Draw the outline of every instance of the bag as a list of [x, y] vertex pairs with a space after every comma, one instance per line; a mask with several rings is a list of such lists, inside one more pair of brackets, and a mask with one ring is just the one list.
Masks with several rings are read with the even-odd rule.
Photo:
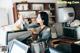
[[31, 49], [32, 53], [45, 53], [45, 47], [44, 42], [39, 42], [33, 41], [35, 42], [31, 43]]

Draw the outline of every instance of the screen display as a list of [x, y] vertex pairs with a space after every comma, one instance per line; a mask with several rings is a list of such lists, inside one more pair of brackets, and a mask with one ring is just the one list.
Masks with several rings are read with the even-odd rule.
[[23, 48], [16, 44], [14, 44], [12, 48], [11, 53], [26, 53], [26, 52]]

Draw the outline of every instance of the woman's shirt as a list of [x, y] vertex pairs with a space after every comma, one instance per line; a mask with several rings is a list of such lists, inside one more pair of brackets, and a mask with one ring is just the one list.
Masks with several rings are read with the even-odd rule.
[[48, 41], [51, 37], [51, 29], [49, 27], [45, 26], [45, 28], [40, 32], [39, 33], [39, 41], [46, 41], [47, 40]]
[[[38, 34], [38, 36], [39, 38], [38, 41], [45, 41], [45, 40], [49, 40], [51, 38], [51, 29], [49, 27], [45, 26], [43, 30], [41, 29], [41, 27], [37, 25], [37, 23], [33, 23], [28, 25], [28, 24], [25, 24], [25, 28], [30, 29], [30, 28], [34, 28], [36, 30], [36, 34]], [[41, 31], [42, 30], [42, 31]]]

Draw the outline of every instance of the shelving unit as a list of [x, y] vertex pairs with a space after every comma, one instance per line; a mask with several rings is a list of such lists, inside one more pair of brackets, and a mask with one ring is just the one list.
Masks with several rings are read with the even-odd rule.
[[[54, 22], [57, 21], [55, 19], [56, 18], [56, 6], [55, 6], [55, 3], [29, 3], [29, 2], [17, 2], [13, 4], [14, 23], [19, 17], [18, 17], [18, 13], [21, 13], [24, 14], [25, 13], [26, 19], [27, 17], [30, 17], [30, 16], [33, 17], [33, 16], [30, 15], [34, 14], [35, 17], [37, 17], [38, 14], [40, 11], [44, 11], [47, 12], [49, 14], [49, 20], [55, 21]], [[35, 13], [33, 13], [34, 11]], [[25, 12], [23, 13], [23, 12]], [[30, 12], [32, 12], [30, 13]], [[32, 13], [32, 14], [31, 13]], [[27, 16], [26, 16], [27, 15]], [[51, 21], [50, 22], [51, 22]]]

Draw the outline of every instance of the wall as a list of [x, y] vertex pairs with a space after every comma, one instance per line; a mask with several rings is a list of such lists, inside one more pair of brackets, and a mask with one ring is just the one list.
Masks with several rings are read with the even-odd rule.
[[[3, 11], [7, 11], [8, 16], [9, 20], [8, 24], [12, 24], [13, 23], [13, 19], [12, 8], [12, 0], [0, 0], [0, 9], [3, 9], [1, 8], [6, 9]], [[2, 16], [4, 16], [3, 14]]]
[[2, 8], [0, 8], [0, 27], [6, 25], [8, 25], [8, 14], [6, 9]]

